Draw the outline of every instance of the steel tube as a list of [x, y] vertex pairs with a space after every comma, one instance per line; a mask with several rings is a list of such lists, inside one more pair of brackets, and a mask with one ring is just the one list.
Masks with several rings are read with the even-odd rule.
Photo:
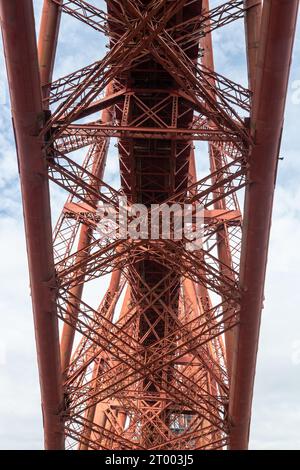
[[[43, 87], [49, 83], [52, 79], [57, 43], [59, 28], [60, 25], [61, 9], [59, 5], [51, 0], [44, 0], [41, 19], [38, 42], [38, 54], [40, 73], [41, 85]], [[46, 86], [44, 90], [44, 97], [48, 97], [49, 91]]]
[[[233, 279], [230, 269], [232, 266], [232, 260], [228, 235], [225, 223], [224, 225], [217, 234], [217, 245], [218, 255], [220, 262], [220, 270], [223, 275]], [[232, 366], [233, 358], [235, 353], [236, 339], [236, 329], [228, 329], [225, 333], [226, 359], [229, 378], [231, 378]], [[209, 32], [201, 39], [201, 45], [204, 50], [202, 61], [202, 63], [212, 71], [215, 70], [213, 49], [212, 36], [211, 32]], [[220, 171], [224, 163], [222, 161], [221, 155], [209, 142], [209, 152], [210, 170], [212, 174], [218, 170]], [[214, 203], [214, 208], [217, 209], [226, 210], [226, 203], [225, 199], [220, 199]], [[224, 324], [228, 323], [228, 319], [232, 314], [232, 309], [228, 309], [228, 303], [223, 306], [226, 313], [224, 315]], [[209, 12], [209, 0], [203, 0], [203, 7], [205, 12]], [[217, 197], [224, 192], [223, 188], [219, 188], [218, 192], [213, 196]], [[217, 87], [214, 78], [211, 77], [211, 83], [213, 87]], [[210, 23], [208, 20], [207, 25], [208, 29], [210, 29]], [[216, 97], [214, 94], [214, 98], [216, 101]]]
[[247, 56], [248, 74], [248, 78], [249, 86], [250, 90], [254, 91], [255, 85], [255, 80], [257, 59], [259, 44], [260, 30], [262, 7], [262, 0], [244, 0], [245, 12], [245, 33]]
[[264, 0], [255, 89], [253, 100], [252, 131], [255, 142], [250, 156], [249, 183], [246, 195], [244, 213], [244, 230], [242, 246], [241, 267], [241, 311], [236, 360], [233, 366], [229, 414], [232, 425], [230, 433], [230, 449], [246, 449], [248, 445], [253, 390], [264, 287], [273, 198], [284, 113], [285, 103], [298, 6], [298, 0]]
[[56, 312], [55, 295], [56, 286], [52, 246], [50, 202], [46, 163], [43, 157], [42, 143], [39, 137], [39, 132], [43, 122], [43, 116], [33, 8], [32, 0], [0, 0], [0, 15], [7, 71], [10, 87], [11, 104], [16, 140], [23, 205], [28, 259], [38, 361], [46, 449], [64, 449], [63, 423], [59, 417], [63, 407], [63, 399], [61, 381], [58, 324]]

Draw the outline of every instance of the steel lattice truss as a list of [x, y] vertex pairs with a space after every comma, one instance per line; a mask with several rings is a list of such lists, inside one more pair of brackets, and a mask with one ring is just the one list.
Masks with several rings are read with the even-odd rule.
[[[271, 179], [264, 184], [264, 192], [249, 191], [252, 183], [264, 179], [264, 170], [257, 163], [266, 128], [273, 128], [273, 147], [278, 147], [279, 131], [274, 123], [265, 124], [259, 117], [259, 102], [266, 103], [266, 76], [257, 73], [258, 57], [273, 39], [277, 25], [269, 22], [286, 1], [265, 1], [263, 17], [261, 1], [229, 1], [210, 10], [208, 0], [108, 0], [105, 13], [97, 7], [97, 2], [45, 0], [38, 47], [42, 100], [38, 131], [30, 134], [39, 147], [47, 175], [42, 184], [50, 180], [66, 191], [67, 198], [55, 227], [51, 245], [48, 277], [42, 286], [49, 292], [39, 299], [39, 290], [33, 292], [44, 415], [46, 448], [61, 448], [76, 449], [212, 449], [245, 448], [247, 444], [266, 255], [266, 244], [262, 255], [256, 255], [251, 233], [263, 243], [268, 233], [270, 213], [264, 203], [273, 192], [272, 177], [277, 155], [270, 149], [272, 161], [266, 169]], [[190, 252], [183, 241], [159, 239], [121, 239], [110, 234], [103, 238], [97, 229], [101, 218], [97, 210], [100, 204], [109, 204], [119, 212], [118, 200], [126, 195], [129, 209], [132, 204], [201, 204], [204, 209], [203, 247]], [[109, 47], [106, 56], [87, 66], [51, 82], [60, 14], [70, 15], [78, 22], [78, 32], [85, 25], [108, 37]], [[242, 27], [245, 20], [249, 90], [214, 70], [212, 32], [236, 21], [237, 27]], [[104, 171], [111, 137], [117, 139], [121, 188], [116, 190], [104, 181]], [[85, 287], [92, 279], [99, 284], [99, 296], [91, 306], [86, 299]], [[296, 18], [297, 2], [289, 0], [290, 10], [282, 20], [283, 30]], [[258, 200], [261, 204], [266, 227], [260, 233], [259, 210], [256, 229], [251, 226]], [[206, 176], [197, 179], [196, 161], [208, 161], [210, 170]], [[51, 313], [51, 324], [44, 328], [37, 316], [44, 308]], [[208, 155], [199, 155], [193, 141], [207, 141]], [[60, 345], [61, 366], [58, 362], [57, 318], [63, 323]], [[246, 191], [245, 228], [243, 228], [239, 201]], [[110, 274], [108, 289], [101, 300], [101, 277]], [[29, 193], [20, 158], [24, 205]], [[35, 259], [30, 265], [32, 287], [36, 282]], [[84, 148], [87, 157], [81, 163], [74, 152]], [[23, 133], [15, 116], [17, 142]], [[288, 79], [282, 72], [278, 79], [278, 88]], [[31, 2], [26, 0], [27, 15], [32, 16]], [[286, 45], [287, 58], [291, 53], [292, 38]], [[10, 14], [1, 0], [2, 17]], [[251, 282], [252, 270], [259, 285]], [[48, 342], [38, 336], [47, 332]], [[267, 161], [268, 147], [262, 149]], [[25, 222], [30, 219], [25, 208]], [[283, 106], [276, 114], [283, 115]]]

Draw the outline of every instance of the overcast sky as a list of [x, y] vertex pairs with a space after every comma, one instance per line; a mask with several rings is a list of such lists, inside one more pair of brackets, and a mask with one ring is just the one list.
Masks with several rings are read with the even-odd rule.
[[[296, 38], [286, 112], [286, 119], [281, 154], [284, 160], [280, 162], [274, 210], [265, 296], [265, 307], [263, 312], [254, 397], [250, 449], [300, 449], [300, 311], [300, 277], [299, 273], [300, 259], [300, 162], [299, 157], [300, 77], [300, 35], [298, 26]], [[43, 449], [43, 440], [38, 379], [25, 245], [21, 203], [15, 149], [13, 139], [5, 68], [1, 43], [0, 60], [0, 193], [1, 197], [0, 242], [1, 251], [0, 274], [0, 305], [2, 330], [0, 341], [0, 449]], [[55, 78], [88, 64], [104, 55], [107, 39], [71, 18], [63, 16], [55, 72]], [[217, 71], [242, 84], [246, 84], [245, 57], [242, 20], [215, 32], [214, 39], [216, 67]], [[111, 145], [105, 180], [118, 186], [118, 167], [116, 149]], [[55, 221], [65, 197], [58, 189], [52, 187], [52, 198], [53, 220]], [[35, 0], [36, 22], [38, 27], [42, 0]], [[199, 170], [203, 169], [201, 159], [197, 154]], [[103, 7], [103, 2], [93, 2]], [[214, 6], [223, 1], [214, 1]]]

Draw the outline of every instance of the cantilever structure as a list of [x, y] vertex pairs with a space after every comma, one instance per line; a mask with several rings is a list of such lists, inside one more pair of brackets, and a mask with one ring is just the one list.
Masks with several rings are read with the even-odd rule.
[[[41, 391], [46, 449], [246, 449], [248, 444], [252, 397], [272, 207], [289, 72], [299, 0], [231, 0], [210, 9], [209, 0], [106, 0], [107, 12], [83, 0], [44, 0], [40, 32], [36, 42], [32, 0], [0, 0], [1, 22], [21, 183]], [[194, 205], [199, 202], [204, 208], [203, 246], [191, 252], [182, 240], [117, 238], [108, 233], [104, 238], [97, 229], [99, 204], [109, 204], [119, 211], [118, 199], [125, 196], [128, 202], [127, 211], [137, 202], [150, 208], [152, 204], [173, 203]], [[57, 80], [52, 79], [61, 14], [72, 16], [78, 23], [78, 35], [83, 23], [109, 38], [109, 48], [106, 56], [85, 67]], [[244, 24], [248, 70], [248, 89], [234, 82], [214, 69], [212, 32], [234, 21]], [[103, 180], [109, 140], [117, 137], [121, 188], [117, 191]], [[49, 179], [65, 190], [67, 197], [52, 236]], [[102, 298], [96, 298], [91, 306], [87, 299], [85, 285], [110, 274], [109, 286]], [[197, 179], [196, 162], [200, 159], [209, 163], [210, 171], [205, 177]], [[198, 154], [192, 141], [207, 141], [208, 154]], [[85, 161], [78, 161], [76, 150], [87, 148]], [[244, 195], [243, 223], [237, 193]], [[59, 341], [59, 318], [63, 325]]]

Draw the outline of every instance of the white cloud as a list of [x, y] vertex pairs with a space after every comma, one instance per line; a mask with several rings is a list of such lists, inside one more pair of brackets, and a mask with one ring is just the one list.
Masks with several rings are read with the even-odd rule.
[[1, 269], [0, 274], [1, 295], [0, 302], [0, 308], [2, 319], [2, 328], [1, 343], [2, 359], [0, 365], [1, 398], [0, 403], [0, 447], [4, 449], [23, 448], [21, 449], [42, 448], [42, 428], [40, 408], [40, 401], [33, 326], [31, 304], [29, 292], [29, 284], [23, 224], [22, 220], [4, 216], [0, 222]]

